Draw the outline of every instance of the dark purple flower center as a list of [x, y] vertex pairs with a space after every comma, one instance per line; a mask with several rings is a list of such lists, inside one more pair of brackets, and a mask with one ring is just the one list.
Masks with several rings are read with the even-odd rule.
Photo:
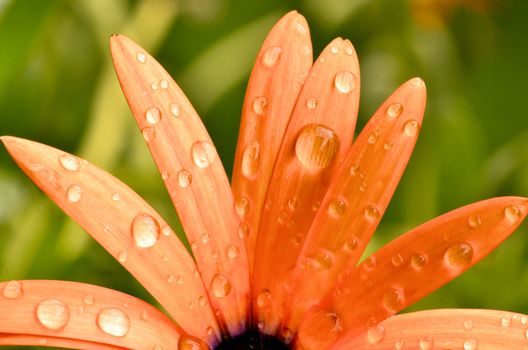
[[272, 336], [264, 334], [254, 331], [250, 331], [233, 338], [227, 339], [221, 342], [214, 350], [287, 350], [290, 348], [288, 346], [278, 339]]

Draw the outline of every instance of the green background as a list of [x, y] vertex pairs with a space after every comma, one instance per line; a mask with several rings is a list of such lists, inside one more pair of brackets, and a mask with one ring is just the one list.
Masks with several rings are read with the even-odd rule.
[[[361, 65], [362, 92], [359, 125], [363, 126], [369, 116], [391, 91], [410, 77], [421, 76], [428, 86], [428, 103], [421, 135], [412, 159], [369, 250], [373, 250], [412, 227], [456, 207], [493, 196], [510, 195], [528, 196], [528, 44], [528, 1], [442, 0], [330, 0], [282, 1], [208, 0], [166, 1], [84, 0], [72, 1], [0, 1], [0, 134], [30, 138], [79, 155], [115, 174], [147, 199], [175, 227], [179, 226], [161, 180], [129, 112], [110, 64], [108, 42], [111, 33], [126, 33], [150, 51], [177, 80], [202, 117], [230, 175], [232, 165], [245, 86], [258, 49], [273, 23], [289, 10], [298, 9], [309, 21], [315, 55], [335, 36], [349, 38], [356, 47]], [[146, 291], [110, 256], [55, 207], [16, 166], [5, 151], [0, 150], [0, 280], [32, 278], [81, 281], [114, 288], [153, 301]], [[411, 308], [467, 307], [501, 309], [528, 313], [527, 224], [523, 224], [516, 234], [480, 264]]]

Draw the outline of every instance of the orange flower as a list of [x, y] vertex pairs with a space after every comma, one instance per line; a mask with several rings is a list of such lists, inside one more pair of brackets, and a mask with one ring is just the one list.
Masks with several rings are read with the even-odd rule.
[[163, 68], [139, 46], [124, 36], [111, 37], [112, 55], [121, 86], [163, 178], [191, 244], [194, 260], [159, 214], [122, 182], [86, 161], [51, 147], [14, 137], [1, 138], [10, 153], [31, 179], [135, 276], [163, 306], [174, 321], [147, 303], [119, 292], [80, 283], [56, 281], [9, 281], [0, 284], [0, 345], [41, 345], [89, 349], [246, 349], [261, 346], [266, 349], [361, 349], [365, 348], [388, 349], [525, 349], [528, 316], [490, 310], [432, 310], [389, 317], [440, 287], [479, 261], [516, 229], [528, 213], [528, 199], [517, 197], [494, 198], [460, 208], [422, 225], [391, 242], [357, 266], [358, 261], [386, 209], [416, 142], [425, 107], [425, 84], [418, 78], [409, 80], [388, 97], [352, 144], [359, 102], [359, 65], [351, 42], [337, 38], [328, 45], [314, 64], [308, 28], [303, 17], [293, 11], [279, 21], [265, 40], [251, 76], [246, 97], [231, 187], [209, 135], [188, 100]]

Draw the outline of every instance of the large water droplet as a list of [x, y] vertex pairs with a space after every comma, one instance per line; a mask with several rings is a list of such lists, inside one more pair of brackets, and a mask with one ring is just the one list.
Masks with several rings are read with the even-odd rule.
[[62, 167], [70, 171], [78, 171], [80, 167], [80, 164], [77, 158], [73, 156], [68, 154], [64, 154], [59, 157], [59, 161]]
[[402, 308], [404, 300], [404, 293], [402, 289], [398, 288], [391, 288], [384, 294], [383, 299], [383, 303], [384, 305], [389, 311], [394, 313], [399, 311]]
[[55, 331], [59, 330], [66, 326], [70, 318], [70, 310], [68, 306], [61, 301], [57, 299], [48, 299], [39, 303], [36, 308], [36, 316], [40, 324], [46, 328]]
[[417, 135], [419, 128], [419, 123], [415, 120], [411, 119], [411, 120], [406, 121], [404, 125], [403, 130], [406, 135], [410, 137], [413, 137]]
[[262, 62], [264, 66], [269, 67], [273, 67], [277, 62], [280, 58], [282, 51], [280, 47], [276, 46], [272, 47], [271, 47], [266, 50], [262, 57]]
[[347, 206], [345, 201], [341, 198], [336, 198], [331, 201], [328, 206], [328, 214], [333, 217], [337, 218], [344, 214]]
[[270, 306], [272, 302], [272, 297], [271, 293], [267, 290], [265, 290], [258, 294], [257, 299], [257, 306], [260, 308], [265, 308]]
[[258, 115], [263, 115], [266, 111], [268, 102], [266, 98], [267, 97], [261, 96], [257, 97], [253, 100], [253, 111]]
[[214, 276], [211, 282], [211, 290], [213, 294], [216, 298], [222, 298], [226, 296], [230, 293], [231, 289], [231, 284], [229, 280], [224, 275], [218, 273], [218, 274], [214, 275]]
[[184, 335], [179, 338], [178, 343], [178, 350], [209, 350], [209, 348], [206, 343], [202, 340], [198, 338], [188, 335]]
[[8, 299], [17, 299], [23, 296], [23, 288], [21, 283], [17, 281], [10, 281], [5, 284], [5, 285], [2, 292], [3, 297], [7, 298]]
[[296, 155], [300, 162], [306, 167], [312, 169], [320, 169], [328, 167], [332, 162], [339, 148], [339, 142], [338, 137], [331, 129], [319, 124], [308, 124], [302, 128], [297, 138], [295, 149]]
[[75, 184], [70, 186], [69, 186], [67, 190], [67, 198], [69, 202], [75, 203], [80, 201], [82, 197], [82, 190], [80, 186]]
[[158, 221], [153, 217], [147, 214], [138, 214], [134, 219], [132, 223], [132, 234], [136, 245], [141, 248], [146, 248], [154, 246], [158, 240], [160, 236], [160, 227]]
[[239, 216], [244, 216], [249, 213], [250, 208], [250, 204], [249, 199], [243, 196], [236, 198], [234, 204], [235, 210]]
[[243, 176], [249, 179], [253, 179], [257, 174], [259, 166], [259, 161], [260, 143], [257, 141], [252, 141], [247, 144], [243, 152], [241, 168]]
[[515, 222], [519, 220], [521, 216], [521, 211], [517, 206], [511, 205], [513, 206], [509, 206], [504, 209], [504, 214], [507, 219], [512, 222]]
[[162, 115], [160, 110], [156, 107], [152, 107], [148, 109], [147, 109], [145, 113], [145, 118], [148, 123], [154, 125], [158, 123], [161, 119], [161, 117]]
[[337, 90], [342, 93], [346, 94], [352, 91], [355, 87], [356, 82], [356, 78], [355, 75], [350, 72], [346, 71], [338, 73], [337, 73], [334, 79], [334, 84]]
[[212, 162], [216, 159], [216, 152], [213, 146], [207, 141], [197, 141], [192, 145], [191, 152], [193, 161], [196, 166], [200, 168], [205, 168], [209, 167]]
[[399, 103], [394, 103], [390, 105], [389, 105], [387, 109], [387, 115], [391, 118], [395, 118], [399, 116], [400, 116], [403, 111], [403, 106]]
[[123, 337], [128, 333], [130, 326], [130, 321], [128, 316], [121, 310], [117, 308], [106, 308], [101, 310], [97, 316], [97, 320], [96, 321], [99, 328], [104, 332], [110, 335], [118, 337]]
[[192, 176], [190, 172], [184, 169], [183, 169], [179, 171], [178, 170], [177, 177], [178, 183], [180, 187], [185, 188], [189, 186], [192, 182]]
[[379, 324], [369, 328], [367, 331], [367, 338], [369, 343], [375, 345], [375, 344], [379, 344], [384, 338], [386, 334], [386, 330], [384, 329], [386, 328]]
[[453, 245], [447, 249], [444, 255], [445, 262], [450, 266], [459, 268], [460, 267], [464, 267], [470, 264], [473, 256], [473, 250], [472, 246], [466, 243], [458, 243]]

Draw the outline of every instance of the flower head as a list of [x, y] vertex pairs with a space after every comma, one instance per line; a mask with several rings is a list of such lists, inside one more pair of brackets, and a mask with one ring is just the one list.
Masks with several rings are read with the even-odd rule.
[[406, 82], [387, 98], [353, 142], [359, 102], [359, 66], [353, 45], [343, 38], [332, 41], [313, 64], [308, 27], [303, 17], [293, 11], [282, 18], [266, 38], [250, 78], [244, 106], [231, 186], [212, 142], [196, 112], [172, 78], [145, 50], [123, 35], [111, 37], [112, 56], [121, 86], [144, 138], [161, 173], [191, 245], [192, 257], [158, 213], [122, 182], [88, 162], [48, 146], [13, 137], [1, 138], [14, 159], [36, 184], [141, 282], [169, 313], [173, 321], [149, 304], [127, 295], [95, 286], [62, 281], [11, 281], [0, 284], [0, 344], [44, 345], [88, 349], [220, 349], [257, 346], [268, 348], [328, 349], [357, 348], [403, 349], [408, 348], [524, 348], [527, 344], [525, 333], [528, 316], [488, 310], [435, 310], [392, 316], [444, 284], [475, 264], [511, 234], [528, 214], [528, 199], [519, 197], [494, 198], [460, 208], [428, 222], [394, 240], [360, 263], [360, 258], [385, 211], [407, 163], [419, 133], [425, 107], [425, 83], [417, 77]]

